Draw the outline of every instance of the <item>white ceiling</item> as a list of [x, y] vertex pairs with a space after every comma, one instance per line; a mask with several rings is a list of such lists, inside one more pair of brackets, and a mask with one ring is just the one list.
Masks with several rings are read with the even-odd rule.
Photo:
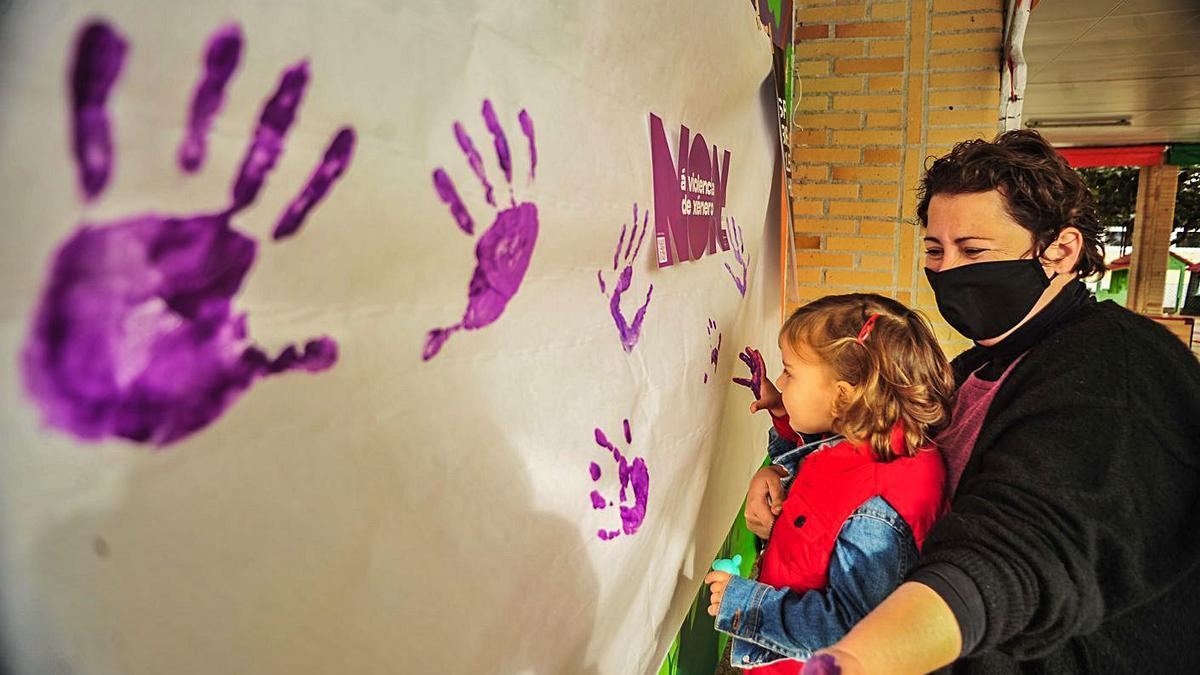
[[1023, 122], [1063, 119], [1128, 118], [1131, 126], [1046, 128], [1038, 129], [1056, 145], [1121, 145], [1176, 142], [1200, 142], [1200, 0], [1042, 0], [1032, 11], [1023, 42], [1028, 76], [1023, 113]]

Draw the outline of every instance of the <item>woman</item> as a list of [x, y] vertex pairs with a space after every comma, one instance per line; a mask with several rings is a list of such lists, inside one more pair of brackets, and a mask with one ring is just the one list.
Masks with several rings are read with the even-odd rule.
[[[907, 581], [805, 672], [921, 673], [951, 664], [954, 673], [1190, 671], [1200, 663], [1200, 363], [1179, 341], [1158, 325], [1111, 302], [1097, 303], [1079, 280], [1103, 271], [1100, 227], [1091, 195], [1076, 174], [1035, 131], [1015, 131], [989, 142], [963, 142], [929, 168], [924, 178], [918, 214], [926, 230], [926, 272], [945, 320], [977, 344], [953, 362], [958, 390], [953, 423], [937, 439], [949, 463], [953, 511], [934, 526]], [[762, 498], [746, 508], [751, 527], [769, 524], [771, 511]], [[750, 498], [772, 488], [755, 475]]]

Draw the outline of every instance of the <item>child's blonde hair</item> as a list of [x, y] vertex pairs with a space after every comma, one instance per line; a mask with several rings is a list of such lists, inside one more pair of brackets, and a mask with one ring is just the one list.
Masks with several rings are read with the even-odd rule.
[[[815, 355], [832, 373], [835, 380], [848, 382], [854, 388], [848, 399], [838, 398], [833, 431], [852, 439], [868, 441], [876, 458], [886, 462], [898, 456], [891, 446], [892, 429], [899, 420], [904, 428], [904, 455], [911, 456], [931, 442], [934, 435], [948, 423], [953, 403], [954, 381], [951, 368], [925, 317], [894, 300], [874, 294], [852, 294], [823, 297], [798, 308], [784, 323], [779, 333], [801, 357]], [[876, 314], [870, 329], [863, 329]]]

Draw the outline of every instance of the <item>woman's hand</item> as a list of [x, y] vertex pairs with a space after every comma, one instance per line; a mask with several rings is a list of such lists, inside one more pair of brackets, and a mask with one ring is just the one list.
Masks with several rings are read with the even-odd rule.
[[821, 651], [805, 662], [801, 675], [860, 675], [864, 672], [860, 663], [850, 654], [833, 647]]
[[704, 583], [710, 584], [710, 605], [707, 612], [715, 618], [718, 614], [724, 592], [732, 576], [728, 573], [719, 571], [710, 571], [704, 579]]
[[787, 473], [782, 467], [768, 466], [758, 470], [751, 479], [747, 493], [744, 516], [749, 530], [762, 539], [768, 539], [774, 520], [782, 510], [783, 494], [781, 479]]

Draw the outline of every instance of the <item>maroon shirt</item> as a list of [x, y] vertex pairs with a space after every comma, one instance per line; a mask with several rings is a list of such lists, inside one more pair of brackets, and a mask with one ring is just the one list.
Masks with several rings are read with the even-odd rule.
[[939, 433], [935, 441], [945, 460], [947, 468], [946, 495], [952, 497], [972, 451], [991, 403], [996, 393], [1015, 365], [1021, 361], [1024, 355], [1016, 358], [994, 382], [980, 379], [974, 372], [958, 387], [950, 425]]

